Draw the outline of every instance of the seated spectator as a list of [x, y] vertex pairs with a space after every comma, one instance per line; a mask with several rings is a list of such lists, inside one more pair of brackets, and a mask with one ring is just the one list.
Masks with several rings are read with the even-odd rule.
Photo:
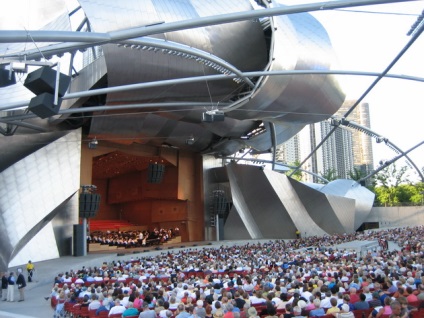
[[320, 300], [316, 298], [313, 302], [315, 307], [315, 309], [312, 309], [309, 313], [309, 317], [317, 316], [317, 317], [326, 315], [325, 314], [325, 310], [319, 306], [322, 304]]
[[348, 304], [343, 304], [341, 308], [341, 312], [337, 313], [333, 313], [333, 315], [337, 318], [353, 318], [355, 317], [353, 313], [350, 310], [350, 308]]
[[382, 304], [380, 300], [379, 294], [378, 292], [374, 292], [372, 295], [372, 299], [373, 300], [369, 301], [369, 306], [372, 308], [374, 308], [382, 306]]
[[100, 312], [105, 311], [109, 312], [110, 308], [109, 300], [110, 299], [106, 298], [102, 301], [102, 305], [96, 310], [96, 315], [98, 316]]
[[91, 298], [91, 302], [89, 303], [88, 308], [90, 310], [97, 310], [101, 305], [100, 301], [98, 300], [98, 296], [96, 294], [92, 294]]
[[[254, 307], [250, 307], [247, 311], [247, 318], [258, 318], [258, 314], [256, 308]], [[214, 318], [216, 318], [215, 316], [214, 314]]]
[[[293, 309], [293, 314], [294, 316], [292, 317], [297, 318], [304, 318], [304, 316], [301, 316], [301, 308], [299, 306], [295, 306]], [[320, 309], [322, 309], [321, 307]]]
[[349, 306], [350, 310], [354, 310], [353, 304], [350, 301], [350, 295], [346, 294], [344, 295], [343, 296], [343, 303], [338, 305], [338, 306], [341, 310], [342, 305], [347, 304]]
[[402, 315], [406, 315], [409, 317], [410, 313], [414, 311], [418, 311], [418, 308], [410, 305], [407, 300], [406, 297], [402, 296], [403, 297], [399, 297], [397, 300], [401, 306], [401, 313]]
[[139, 315], [139, 311], [135, 308], [134, 307], [132, 302], [128, 302], [128, 308], [122, 313], [122, 317], [134, 316]]
[[401, 304], [397, 301], [393, 301], [390, 306], [391, 306], [392, 313], [390, 314], [389, 318], [408, 318], [408, 312], [402, 312]]
[[323, 310], [325, 310], [329, 309], [332, 306], [330, 301], [332, 297], [331, 290], [330, 292], [329, 290], [325, 292], [325, 298], [321, 300], [320, 307], [325, 309]]
[[363, 289], [363, 293], [366, 297], [366, 301], [368, 302], [372, 300], [372, 293], [370, 291], [369, 286], [365, 286]]
[[366, 300], [366, 298], [365, 294], [361, 293], [359, 296], [360, 300], [354, 304], [354, 310], [367, 309], [371, 308], [370, 307], [369, 304]]
[[391, 299], [390, 297], [386, 297], [384, 300], [384, 306], [380, 307], [376, 307], [370, 314], [369, 318], [373, 318], [374, 317], [378, 318], [382, 316], [383, 315], [389, 315], [392, 313], [390, 305], [391, 301]]
[[408, 303], [416, 303], [418, 302], [418, 298], [417, 297], [413, 292], [412, 286], [411, 288], [409, 285], [406, 289], [406, 294], [407, 292], [406, 300], [407, 298]]
[[109, 311], [109, 316], [111, 316], [113, 314], [121, 314], [127, 309], [123, 306], [122, 306], [119, 299], [116, 299], [114, 303], [114, 305]]
[[338, 303], [336, 298], [332, 297], [330, 300], [331, 306], [333, 306], [329, 308], [326, 312], [326, 314], [331, 314], [340, 312], [340, 310], [337, 306]]
[[[145, 301], [143, 304], [143, 309], [139, 316], [139, 318], [156, 318], [157, 316], [155, 310], [151, 309], [149, 306], [148, 302]], [[180, 308], [180, 307], [181, 306], [177, 307]], [[183, 304], [182, 306], [184, 306]]]
[[357, 288], [351, 287], [349, 291], [350, 291], [350, 295], [349, 293], [350, 299], [350, 304], [354, 304], [360, 300], [360, 299], [357, 293]]

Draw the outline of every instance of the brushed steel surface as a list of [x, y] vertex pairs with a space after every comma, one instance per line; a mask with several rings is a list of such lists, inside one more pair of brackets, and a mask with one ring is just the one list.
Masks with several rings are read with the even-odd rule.
[[[25, 255], [25, 259], [41, 260], [58, 257], [58, 249], [57, 244], [62, 242], [56, 242], [52, 226], [49, 225], [50, 230], [41, 231], [54, 218], [54, 213], [60, 213], [55, 209], [79, 190], [81, 143], [81, 130], [76, 130], [34, 152], [0, 173], [0, 226], [1, 231], [0, 252], [0, 268], [3, 270], [7, 269], [9, 263], [14, 257], [18, 257], [20, 250], [25, 246], [35, 237], [38, 243], [31, 244], [31, 253]], [[44, 248], [45, 244], [38, 244], [43, 240], [54, 243], [54, 248]], [[41, 238], [35, 234], [42, 233]]]
[[[363, 187], [354, 187], [353, 191], [347, 190], [346, 186], [352, 187], [352, 183], [342, 182], [337, 183], [332, 187], [312, 187], [297, 181], [277, 172], [268, 170], [261, 170], [257, 166], [239, 165], [235, 163], [229, 163], [226, 167], [233, 202], [233, 206], [225, 224], [224, 239], [289, 238], [295, 238], [296, 228], [300, 231], [302, 236], [320, 236], [330, 234], [341, 234], [354, 232], [370, 213], [373, 197], [368, 195], [369, 190]], [[359, 218], [361, 223], [357, 225]]]
[[[290, 184], [300, 196], [302, 203], [315, 223], [319, 225], [326, 233], [336, 233], [340, 234], [353, 232], [353, 224], [355, 211], [354, 200], [323, 193], [299, 182], [293, 179], [289, 178]], [[346, 222], [346, 218], [350, 216], [350, 222]]]
[[321, 191], [324, 193], [327, 193], [345, 197], [355, 199], [355, 210], [354, 229], [356, 229], [363, 223], [370, 213], [374, 200], [375, 194], [366, 188], [362, 186], [353, 180], [342, 179], [338, 179], [331, 182], [323, 187]]

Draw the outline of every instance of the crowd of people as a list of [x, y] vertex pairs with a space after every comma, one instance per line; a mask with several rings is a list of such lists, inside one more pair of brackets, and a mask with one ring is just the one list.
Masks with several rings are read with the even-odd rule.
[[168, 229], [162, 228], [155, 228], [151, 231], [147, 230], [111, 231], [94, 231], [90, 233], [87, 238], [87, 243], [99, 243], [103, 245], [115, 246], [129, 248], [144, 247], [142, 246], [157, 245], [162, 244], [170, 240], [175, 237], [180, 235], [179, 228]]
[[[124, 317], [137, 315], [141, 318], [198, 318], [246, 318], [250, 317], [285, 318], [304, 316], [316, 317], [331, 314], [338, 318], [353, 318], [353, 310], [366, 310], [368, 318], [381, 317], [406, 318], [423, 305], [424, 297], [423, 272], [424, 252], [421, 243], [424, 232], [424, 226], [340, 235], [301, 238], [289, 241], [277, 240], [239, 245], [185, 249], [177, 252], [162, 252], [157, 255], [107, 263], [59, 274], [56, 278], [51, 297], [55, 300], [57, 317], [64, 314], [65, 302], [86, 307], [98, 314], [102, 311], [107, 311], [109, 315], [120, 314]], [[394, 241], [402, 250], [374, 249], [363, 255], [352, 250], [338, 249], [336, 245], [355, 240]]]

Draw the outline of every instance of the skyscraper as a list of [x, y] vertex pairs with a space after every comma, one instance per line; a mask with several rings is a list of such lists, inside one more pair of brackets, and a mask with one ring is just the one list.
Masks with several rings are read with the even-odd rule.
[[[373, 168], [373, 158], [371, 137], [356, 130], [343, 126], [339, 126], [327, 140], [323, 144], [305, 163], [302, 168], [323, 176], [329, 178], [335, 177], [340, 178], [350, 178], [350, 174], [356, 169], [362, 175], [368, 174]], [[332, 128], [331, 124], [327, 121], [308, 125], [294, 137], [284, 144], [280, 145], [277, 154], [277, 160], [290, 164], [303, 161], [327, 135]], [[347, 119], [363, 126], [370, 128], [370, 124], [369, 107], [368, 103], [361, 103], [352, 111]], [[355, 101], [346, 101], [334, 116], [341, 117], [348, 111]], [[303, 174], [303, 180], [310, 182], [318, 182], [317, 178], [311, 175]]]
[[[370, 136], [361, 132], [358, 130], [347, 128], [351, 131], [353, 136], [352, 140], [353, 142], [352, 146], [354, 157], [354, 162], [353, 162], [355, 169], [359, 170], [361, 174], [366, 175], [370, 173], [373, 169], [374, 164], [373, 161], [372, 140]], [[369, 128], [371, 128], [369, 108], [369, 103], [360, 103], [349, 115], [346, 119], [362, 126]], [[344, 103], [336, 115], [343, 116], [351, 107], [355, 102], [354, 100], [350, 100], [344, 102]]]

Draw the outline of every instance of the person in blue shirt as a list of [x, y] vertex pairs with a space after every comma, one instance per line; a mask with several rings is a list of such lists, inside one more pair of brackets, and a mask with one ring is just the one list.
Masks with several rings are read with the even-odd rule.
[[315, 316], [319, 317], [320, 316], [324, 316], [325, 314], [325, 313], [324, 309], [320, 307], [321, 303], [321, 300], [316, 298], [317, 299], [314, 299], [313, 303], [315, 307], [315, 309], [312, 309], [309, 313], [309, 317], [313, 317]]
[[13, 302], [14, 300], [14, 292], [16, 281], [16, 279], [14, 275], [14, 272], [10, 272], [8, 279], [7, 299], [8, 302]]

